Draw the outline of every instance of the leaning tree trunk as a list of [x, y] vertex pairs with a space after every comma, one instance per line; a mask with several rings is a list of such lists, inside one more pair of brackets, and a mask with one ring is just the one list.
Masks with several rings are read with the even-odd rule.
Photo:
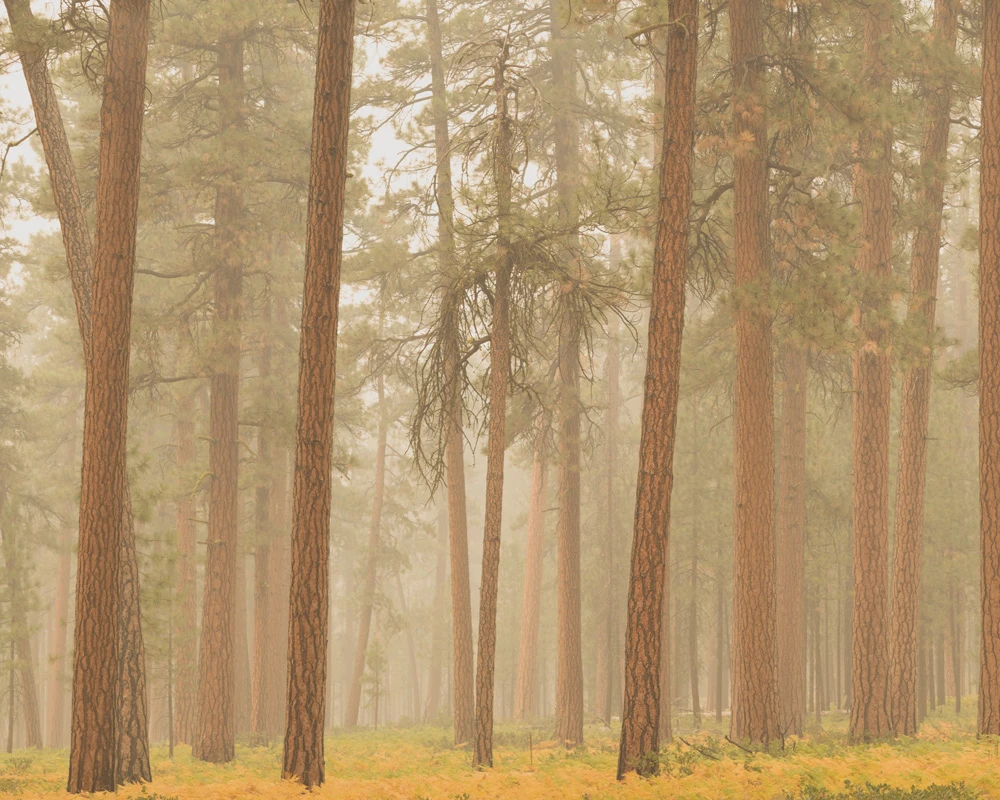
[[448, 312], [455, 308], [454, 287], [459, 278], [454, 251], [454, 202], [452, 184], [449, 112], [446, 90], [442, 36], [437, 0], [426, 0], [429, 51], [431, 64], [432, 112], [435, 130], [436, 198], [438, 209], [438, 246], [446, 319], [443, 347], [444, 376], [445, 480], [447, 486], [453, 644], [453, 711], [455, 744], [473, 740], [475, 725], [474, 668], [464, 457], [464, 442], [462, 430], [462, 380], [456, 315]]
[[771, 320], [769, 305], [770, 269], [767, 143], [764, 92], [764, 29], [762, 0], [732, 0], [729, 6], [734, 87], [733, 109], [735, 138], [746, 143], [734, 156], [734, 248], [739, 301], [736, 322], [734, 578], [731, 736], [734, 740], [765, 746], [779, 737], [777, 683], [774, 506], [773, 394]]
[[149, 5], [145, 0], [111, 0], [102, 107], [93, 266], [93, 311], [85, 403], [75, 624], [71, 740], [68, 792], [115, 791], [117, 781], [119, 649], [123, 614], [120, 570], [123, 520], [128, 513], [126, 481], [129, 344], [135, 254]]
[[617, 775], [621, 779], [628, 770], [648, 774], [657, 772], [661, 713], [661, 629], [664, 613], [667, 551], [679, 383], [691, 204], [693, 193], [694, 126], [698, 48], [699, 8], [697, 0], [672, 0], [665, 75], [664, 106], [674, 111], [664, 119], [660, 167], [658, 220], [652, 272], [652, 292], [633, 537], [627, 606], [622, 727]]
[[478, 766], [493, 766], [493, 739], [497, 601], [498, 595], [505, 451], [506, 447], [506, 405], [510, 374], [510, 288], [513, 265], [510, 225], [513, 161], [512, 124], [508, 111], [508, 89], [506, 78], [508, 44], [504, 40], [495, 66], [496, 120], [492, 170], [497, 206], [496, 266], [490, 337], [490, 368], [488, 433], [482, 570], [476, 680], [476, 721], [473, 763]]
[[780, 728], [782, 736], [803, 734], [805, 713], [804, 700], [805, 653], [804, 574], [806, 427], [808, 377], [808, 352], [803, 346], [787, 342], [782, 349], [783, 373], [780, 447], [779, 499], [777, 521], [777, 606], [780, 611], [777, 621], [778, 686], [780, 710]]
[[287, 702], [287, 714], [282, 775], [312, 788], [324, 782], [324, 735], [328, 626], [330, 513], [332, 482], [332, 450], [337, 329], [342, 251], [353, 48], [355, 0], [322, 0], [319, 14], [306, 245], [306, 259], [302, 312], [293, 504]]
[[888, 628], [888, 465], [890, 410], [890, 376], [889, 333], [883, 318], [890, 301], [888, 281], [891, 275], [893, 198], [892, 193], [891, 134], [884, 125], [875, 124], [891, 89], [883, 48], [891, 33], [892, 4], [887, 0], [879, 0], [866, 7], [864, 27], [864, 83], [869, 119], [857, 143], [858, 163], [855, 169], [856, 193], [861, 205], [861, 242], [856, 268], [866, 283], [855, 318], [861, 341], [853, 356], [853, 410], [852, 453], [854, 568], [852, 707], [849, 734], [853, 740], [868, 741], [891, 733], [887, 704], [889, 671]]
[[532, 475], [527, 526], [527, 541], [525, 559], [525, 573], [515, 691], [514, 719], [523, 721], [533, 716], [537, 710], [537, 688], [536, 681], [542, 585], [544, 546], [544, 510], [547, 485], [547, 448], [548, 424], [543, 413], [536, 418], [533, 452]]
[[[242, 186], [230, 176], [215, 188], [215, 254], [213, 340], [210, 386], [209, 472], [211, 476], [209, 496], [208, 547], [199, 658], [199, 676], [195, 757], [208, 762], [225, 763], [234, 759], [236, 686], [236, 624], [239, 493], [239, 384], [244, 204]], [[240, 128], [244, 98], [243, 40], [239, 36], [223, 37], [217, 47], [220, 146], [238, 147], [235, 137]]]
[[360, 619], [351, 681], [344, 719], [344, 727], [355, 727], [358, 723], [368, 644], [375, 601], [385, 483], [385, 464], [387, 444], [387, 418], [385, 403], [383, 374], [379, 374], [376, 378], [379, 415], [376, 458], [374, 497], [364, 584], [362, 592]]
[[[925, 118], [921, 156], [921, 170], [925, 182], [920, 188], [917, 205], [921, 217], [912, 248], [910, 276], [910, 295], [907, 316], [916, 321], [927, 348], [904, 374], [901, 396], [901, 410], [890, 626], [889, 712], [892, 730], [898, 734], [911, 735], [917, 733], [917, 630], [918, 626], [929, 410], [933, 349], [929, 346], [933, 339], [944, 200], [944, 185], [950, 122], [951, 92], [950, 78], [926, 87]], [[957, 0], [936, 0], [932, 38], [943, 54], [954, 53], [957, 39]]]

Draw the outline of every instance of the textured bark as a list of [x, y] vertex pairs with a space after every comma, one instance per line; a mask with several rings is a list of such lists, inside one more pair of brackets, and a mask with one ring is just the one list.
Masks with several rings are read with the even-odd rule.
[[[447, 488], [451, 587], [453, 657], [453, 702], [454, 736], [456, 744], [472, 741], [474, 736], [475, 720], [473, 641], [464, 461], [464, 443], [462, 429], [462, 386], [459, 366], [460, 356], [455, 325], [444, 326], [448, 332], [444, 341], [445, 395], [445, 480]], [[454, 203], [452, 187], [451, 148], [441, 28], [437, 0], [426, 0], [426, 5], [432, 84], [432, 111], [435, 133], [435, 159], [436, 198], [438, 209], [438, 244], [442, 286], [446, 299], [456, 274], [454, 247]]]
[[777, 619], [778, 677], [780, 712], [780, 728], [782, 735], [802, 736], [804, 723], [804, 663], [805, 647], [804, 590], [805, 476], [808, 354], [804, 347], [789, 343], [782, 350], [783, 368], [780, 471], [777, 522], [777, 607], [782, 610]]
[[1000, 3], [991, 0], [983, 6], [983, 53], [980, 203], [979, 334], [979, 377], [980, 415], [979, 422], [981, 625], [978, 730], [980, 735], [1000, 735], [1000, 192], [996, 191], [1000, 183]]
[[362, 591], [359, 626], [351, 682], [345, 711], [344, 722], [345, 727], [355, 727], [358, 723], [367, 651], [375, 600], [381, 533], [381, 519], [384, 501], [385, 479], [385, 463], [387, 443], [387, 417], [385, 409], [384, 384], [383, 376], [379, 374], [376, 381], [377, 387], [379, 418], [377, 440], [374, 496], [365, 573], [365, 579]]
[[768, 304], [770, 279], [767, 136], [764, 108], [763, 0], [733, 0], [729, 6], [733, 75], [734, 137], [741, 144], [734, 156], [734, 246], [737, 286], [740, 297], [736, 322], [734, 575], [731, 738], [765, 746], [779, 737], [776, 662], [776, 590], [775, 573], [773, 402], [771, 314]]
[[324, 783], [324, 730], [328, 628], [330, 508], [337, 326], [343, 244], [344, 201], [347, 167], [355, 3], [351, 0], [322, 0], [320, 7], [306, 242], [306, 258], [301, 327], [295, 470], [293, 486], [290, 611], [288, 645], [287, 719], [282, 775], [311, 787]]
[[514, 707], [514, 719], [523, 721], [537, 715], [537, 681], [538, 639], [540, 620], [544, 546], [544, 516], [548, 469], [546, 449], [547, 445], [548, 425], [543, 414], [536, 419], [526, 545], [525, 570]]
[[423, 720], [426, 725], [436, 719], [440, 710], [442, 691], [442, 673], [447, 647], [448, 589], [447, 585], [448, 579], [447, 569], [448, 561], [448, 525], [447, 502], [438, 501], [438, 522], [437, 529], [438, 543], [435, 570], [435, 583], [433, 605], [433, 622], [427, 696], [423, 712]]
[[633, 536], [627, 605], [622, 726], [617, 774], [620, 779], [627, 772], [656, 773], [662, 708], [661, 675], [666, 569], [678, 397], [691, 205], [693, 193], [694, 127], [699, 17], [698, 0], [671, 0], [669, 12], [671, 21], [664, 82], [664, 106], [673, 110], [664, 120], [659, 183], [659, 205], [652, 275], [652, 291]]
[[[929, 408], [933, 351], [928, 347], [904, 373], [902, 386], [891, 606], [889, 704], [891, 729], [897, 734], [913, 735], [917, 730], [917, 630], [919, 611]], [[950, 123], [951, 89], [949, 79], [926, 86], [925, 117], [921, 155], [922, 184], [918, 196], [919, 221], [912, 249], [908, 317], [917, 321], [914, 327], [929, 343], [934, 335], [936, 296], [940, 257], [947, 152]], [[935, 0], [932, 43], [943, 53], [954, 52], [957, 39], [957, 0]]]
[[151, 775], [148, 736], [148, 696], [146, 680], [144, 639], [142, 634], [140, 580], [136, 551], [134, 518], [131, 512], [131, 499], [127, 473], [122, 471], [119, 478], [124, 504], [122, 520], [119, 569], [121, 614], [119, 637], [118, 714], [117, 730], [118, 752], [116, 771], [119, 785], [150, 781]]
[[[887, 707], [889, 668], [888, 633], [888, 460], [890, 412], [890, 375], [889, 336], [882, 318], [889, 300], [887, 283], [891, 273], [892, 243], [891, 130], [872, 121], [865, 125], [856, 145], [859, 160], [855, 168], [855, 191], [861, 206], [861, 243], [856, 267], [866, 284], [861, 294], [855, 320], [861, 340], [853, 355], [853, 390], [852, 470], [854, 526], [853, 685], [849, 734], [852, 739], [865, 741], [886, 736], [891, 732]], [[891, 2], [880, 0], [867, 6], [864, 16], [864, 84], [869, 112], [875, 116], [890, 87], [883, 49], [891, 32]]]
[[123, 615], [119, 565], [123, 540], [122, 521], [129, 512], [125, 490], [130, 330], [137, 219], [149, 4], [143, 0], [113, 0], [110, 6], [108, 45], [100, 123], [101, 129], [95, 227], [91, 341], [85, 401], [75, 624], [71, 743], [68, 792], [114, 791], [117, 781], [118, 714], [120, 638]]
[[194, 399], [191, 392], [183, 392], [178, 399], [176, 425], [176, 465], [179, 481], [176, 503], [177, 559], [179, 612], [173, 637], [177, 652], [176, 665], [176, 693], [174, 734], [176, 741], [191, 744], [195, 730], [197, 687], [197, 615], [195, 514], [194, 487], [188, 473], [194, 460]]
[[46, 734], [47, 746], [51, 748], [61, 748], [65, 745], [66, 723], [66, 669], [69, 602], [69, 593], [71, 574], [71, 557], [69, 537], [64, 535], [61, 540], [58, 562], [58, 569], [55, 590], [56, 594], [52, 618], [49, 674], [46, 694], [47, 704], [47, 719]]
[[[233, 760], [235, 732], [236, 625], [239, 494], [239, 388], [244, 206], [242, 186], [229, 174], [215, 188], [215, 261], [209, 420], [209, 470], [211, 477], [209, 495], [208, 544], [200, 646], [197, 722], [194, 756], [207, 762], [224, 763]], [[223, 37], [217, 46], [219, 118], [218, 137], [223, 147], [240, 127], [244, 100], [243, 41], [239, 36]]]
[[557, 543], [557, 636], [556, 737], [563, 743], [574, 744], [583, 742], [583, 678], [581, 634], [580, 497], [580, 365], [581, 327], [580, 310], [575, 302], [578, 286], [584, 280], [582, 263], [577, 255], [579, 215], [579, 144], [578, 140], [575, 44], [569, 27], [572, 22], [572, 5], [566, 0], [549, 0], [550, 42], [554, 116], [552, 133], [556, 171], [557, 212], [560, 225], [566, 232], [563, 257], [568, 274], [565, 286], [557, 300], [558, 330], [557, 467], [558, 496]]
[[493, 766], [493, 739], [497, 600], [498, 596], [505, 452], [506, 448], [506, 406], [510, 375], [510, 288], [513, 264], [510, 227], [513, 162], [513, 131], [508, 109], [507, 61], [508, 45], [504, 40], [494, 68], [496, 105], [492, 171], [497, 207], [496, 261], [490, 336], [490, 370], [488, 412], [488, 432], [482, 569], [476, 674], [476, 721], [473, 763], [478, 766]]

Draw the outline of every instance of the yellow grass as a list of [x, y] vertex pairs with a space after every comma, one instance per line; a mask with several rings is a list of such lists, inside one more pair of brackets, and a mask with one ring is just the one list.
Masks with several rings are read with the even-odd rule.
[[[662, 775], [650, 781], [633, 777], [622, 783], [614, 781], [618, 732], [589, 726], [586, 746], [568, 751], [543, 738], [547, 727], [528, 728], [505, 725], [497, 730], [496, 767], [490, 770], [473, 770], [468, 750], [451, 747], [449, 730], [430, 727], [337, 733], [327, 741], [327, 784], [313, 796], [341, 800], [477, 800], [481, 798], [512, 800], [572, 798], [576, 800], [648, 799], [709, 800], [716, 798], [797, 798], [807, 786], [844, 792], [845, 785], [884, 784], [904, 788], [963, 782], [983, 797], [1000, 799], [1000, 750], [996, 741], [976, 740], [968, 720], [937, 718], [923, 726], [919, 737], [865, 747], [848, 745], [842, 732], [843, 718], [829, 717], [824, 731], [816, 730], [801, 741], [789, 741], [784, 751], [750, 754], [724, 741], [721, 727], [714, 732], [685, 733], [664, 751]], [[243, 798], [298, 798], [306, 794], [299, 785], [278, 780], [281, 750], [276, 747], [238, 747], [236, 762], [225, 766], [208, 765], [191, 759], [188, 747], [178, 747], [172, 760], [163, 746], [154, 751], [154, 781], [146, 787], [129, 787], [118, 793], [120, 798], [224, 800]], [[58, 751], [22, 752], [0, 757], [0, 796], [37, 800], [69, 797], [63, 790], [67, 753]]]

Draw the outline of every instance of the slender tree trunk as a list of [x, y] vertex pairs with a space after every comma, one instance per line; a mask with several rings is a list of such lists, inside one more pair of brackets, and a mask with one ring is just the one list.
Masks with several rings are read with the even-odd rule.
[[888, 625], [888, 465], [890, 406], [890, 373], [889, 334], [882, 319], [889, 299], [887, 294], [892, 260], [892, 196], [891, 131], [874, 121], [891, 88], [882, 50], [891, 34], [891, 2], [879, 0], [868, 5], [864, 19], [864, 85], [871, 119], [857, 141], [858, 164], [855, 169], [856, 193], [861, 205], [861, 243], [856, 267], [866, 283], [855, 318], [862, 342], [853, 355], [853, 406], [852, 469], [854, 524], [853, 698], [849, 734], [853, 740], [868, 741], [891, 733], [887, 707], [889, 671]]
[[513, 265], [510, 224], [513, 162], [513, 138], [512, 121], [508, 111], [507, 60], [509, 53], [506, 39], [502, 45], [495, 65], [496, 129], [494, 134], [492, 171], [497, 204], [496, 266], [491, 325], [489, 407], [482, 573], [476, 679], [476, 721], [473, 763], [478, 766], [493, 766], [493, 740], [497, 601], [498, 595], [505, 451], [506, 447], [506, 406], [510, 374], [510, 289]]
[[718, 723], [722, 722], [725, 705], [724, 699], [725, 685], [726, 644], [725, 639], [726, 626], [725, 613], [725, 587], [722, 577], [722, 549], [720, 544], [719, 563], [716, 569], [715, 583], [716, 587], [716, 663], [717, 667], [716, 676], [716, 699], [715, 718]]
[[[950, 122], [951, 92], [950, 77], [926, 87], [925, 118], [921, 156], [922, 183], [918, 196], [918, 210], [921, 216], [912, 248], [908, 317], [915, 320], [928, 348], [904, 374], [901, 395], [901, 410], [890, 625], [890, 649], [889, 706], [892, 730], [897, 734], [911, 735], [917, 732], [916, 690], [917, 674], [916, 652], [921, 576], [921, 561], [930, 392], [933, 351], [929, 345], [933, 338], [944, 201], [944, 185]], [[943, 55], [954, 52], [957, 39], [957, 0], [936, 0], [932, 39]]]
[[983, 55], [980, 190], [979, 348], [979, 450], [981, 542], [980, 566], [981, 620], [978, 731], [980, 735], [1000, 735], [1000, 196], [995, 189], [1000, 183], [1000, 3], [991, 1], [983, 5]]
[[960, 593], [952, 584], [949, 588], [949, 627], [951, 650], [951, 662], [954, 688], [955, 710], [956, 715], [961, 714], [962, 678], [961, 653], [961, 627], [959, 602]]
[[470, 741], [474, 738], [475, 718], [473, 642], [464, 461], [464, 442], [462, 430], [462, 382], [456, 310], [452, 288], [458, 277], [454, 256], [454, 201], [452, 191], [451, 148], [441, 28], [437, 0], [426, 0], [428, 35], [432, 80], [432, 113], [434, 121], [438, 218], [438, 242], [445, 310], [450, 312], [446, 321], [443, 359], [445, 367], [445, 468], [448, 502], [453, 641], [453, 699], [454, 735], [456, 744]]
[[385, 482], [385, 466], [388, 422], [385, 403], [383, 374], [379, 374], [376, 380], [379, 412], [373, 509], [372, 513], [364, 585], [362, 591], [360, 618], [350, 690], [345, 711], [345, 727], [355, 727], [358, 723], [367, 652], [376, 592], [381, 532], [381, 520], [384, 502]]
[[937, 688], [937, 701], [939, 706], [944, 706], [947, 700], [946, 663], [945, 638], [943, 633], [939, 633], [936, 637], [935, 654], [935, 673]]
[[764, 110], [763, 0], [733, 0], [729, 6], [734, 77], [734, 130], [736, 139], [748, 141], [734, 156], [735, 252], [737, 289], [744, 295], [738, 307], [736, 324], [734, 582], [733, 615], [733, 697], [731, 733], [732, 739], [765, 746], [779, 737], [776, 661], [776, 606], [774, 509], [773, 388], [771, 344], [771, 313], [768, 307], [770, 280], [767, 132]]
[[410, 673], [410, 687], [411, 691], [410, 708], [406, 713], [414, 720], [419, 719], [419, 703], [420, 691], [416, 647], [413, 635], [413, 626], [410, 617], [402, 581], [400, 574], [396, 571], [395, 580], [404, 626], [404, 632], [406, 640], [408, 664]]
[[192, 743], [195, 731], [197, 692], [197, 612], [195, 506], [194, 495], [197, 487], [192, 485], [191, 469], [195, 457], [194, 434], [194, 396], [183, 390], [178, 399], [176, 423], [176, 467], [179, 478], [178, 493], [176, 504], [176, 526], [178, 567], [178, 595], [180, 599], [180, 610], [175, 637], [177, 648], [177, 695], [175, 725], [175, 737], [179, 742]]
[[324, 782], [324, 730], [328, 625], [330, 517], [332, 478], [332, 449], [337, 330], [349, 129], [355, 3], [351, 0], [322, 0], [319, 15], [306, 245], [306, 260], [302, 312], [292, 529], [287, 714], [282, 775], [312, 788]]
[[[238, 554], [239, 480], [239, 391], [244, 206], [242, 186], [234, 176], [228, 176], [215, 189], [215, 256], [213, 338], [210, 387], [209, 469], [211, 476], [209, 499], [208, 547], [201, 633], [195, 757], [208, 762], [225, 763], [234, 759], [236, 687], [237, 604]], [[218, 136], [221, 146], [237, 147], [244, 100], [244, 79], [243, 40], [239, 36], [223, 37], [217, 45], [219, 120]]]
[[920, 725], [927, 716], [928, 708], [928, 686], [926, 652], [926, 633], [922, 624], [918, 636], [917, 659], [917, 720], [918, 730]]
[[556, 737], [565, 744], [581, 743], [583, 739], [583, 681], [581, 629], [580, 500], [580, 369], [581, 319], [574, 299], [578, 285], [584, 282], [583, 267], [577, 255], [579, 214], [578, 201], [579, 181], [575, 44], [566, 29], [572, 23], [572, 5], [566, 0], [549, 0], [551, 60], [554, 114], [553, 135], [559, 224], [566, 230], [564, 259], [571, 276], [557, 301], [558, 328], [557, 471], [558, 493], [557, 546], [557, 640]]
[[533, 448], [532, 476], [525, 561], [525, 576], [517, 667], [514, 713], [515, 720], [525, 720], [537, 713], [537, 684], [538, 636], [540, 621], [544, 542], [544, 516], [548, 468], [546, 451], [548, 431], [548, 423], [541, 413], [536, 420]]
[[93, 312], [85, 405], [75, 623], [71, 743], [68, 792], [114, 791], [117, 785], [120, 635], [123, 616], [120, 566], [124, 520], [129, 513], [126, 476], [129, 346], [139, 186], [139, 172], [147, 48], [149, 4], [143, 0], [112, 0], [102, 106], [94, 249]]
[[272, 514], [276, 532], [271, 542], [268, 563], [268, 581], [271, 600], [269, 607], [270, 630], [268, 663], [272, 666], [267, 675], [267, 694], [272, 698], [268, 704], [267, 729], [269, 739], [280, 736], [286, 724], [286, 697], [288, 662], [288, 638], [284, 634], [289, 628], [289, 605], [291, 560], [288, 511], [288, 453], [284, 447], [276, 447], [274, 455], [275, 473], [271, 481]]
[[448, 603], [447, 599], [448, 527], [447, 502], [438, 499], [438, 544], [435, 571], [435, 584], [433, 606], [432, 644], [429, 665], [427, 697], [423, 713], [423, 720], [426, 725], [437, 718], [440, 709], [442, 686], [442, 672], [447, 646], [447, 631]]
[[697, 539], [697, 531], [692, 540], [691, 585], [691, 600], [688, 624], [688, 642], [689, 672], [693, 722], [695, 729], [699, 728], [701, 724], [701, 711], [699, 691], [698, 625], [698, 573], [699, 569]]
[[69, 593], [71, 574], [71, 554], [69, 538], [65, 533], [60, 539], [60, 544], [51, 633], [50, 666], [47, 693], [48, 716], [47, 723], [47, 743], [49, 748], [62, 748], [65, 742], [66, 704], [66, 671], [68, 618], [69, 612]]
[[236, 596], [234, 622], [235, 629], [234, 642], [235, 649], [234, 656], [234, 731], [237, 736], [250, 730], [250, 724], [252, 700], [252, 680], [250, 656], [250, 643], [248, 633], [248, 608], [246, 584], [247, 580], [246, 568], [245, 535], [240, 531], [238, 535], [235, 576]]
[[790, 734], [802, 737], [804, 724], [804, 656], [805, 650], [804, 585], [805, 474], [808, 353], [804, 347], [787, 343], [782, 349], [783, 366], [781, 452], [777, 525], [777, 606], [780, 610], [777, 620], [779, 699], [781, 711], [780, 726], [782, 736]]
[[656, 773], [663, 702], [661, 683], [664, 617], [667, 593], [664, 586], [669, 565], [668, 538], [680, 369], [680, 361], [693, 180], [695, 98], [698, 47], [699, 9], [697, 0], [672, 0], [665, 73], [664, 106], [673, 110], [664, 120], [659, 185], [659, 207], [652, 279], [652, 293], [633, 538], [627, 606], [622, 728], [617, 774], [620, 780], [628, 770], [647, 774]]

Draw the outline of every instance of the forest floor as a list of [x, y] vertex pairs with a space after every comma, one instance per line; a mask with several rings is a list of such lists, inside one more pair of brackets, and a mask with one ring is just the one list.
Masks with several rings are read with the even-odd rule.
[[[1000, 799], [1000, 741], [975, 739], [973, 716], [967, 712], [959, 718], [952, 713], [938, 713], [925, 722], [918, 737], [867, 746], [852, 746], [845, 740], [845, 715], [832, 713], [800, 740], [790, 740], [783, 751], [751, 754], [725, 741], [725, 726], [707, 721], [705, 730], [693, 732], [690, 716], [678, 719], [678, 737], [663, 753], [661, 775], [654, 779], [631, 778], [616, 783], [617, 731], [592, 725], [586, 730], [586, 745], [568, 751], [546, 738], [551, 726], [500, 725], [496, 732], [495, 769], [473, 770], [468, 749], [453, 748], [450, 731], [435, 727], [399, 728], [335, 733], [327, 741], [327, 784], [311, 796], [341, 800], [512, 800], [572, 798], [576, 800], [757, 798], [772, 800], [968, 800], [979, 797]], [[236, 762], [221, 767], [192, 760], [188, 747], [178, 747], [171, 760], [166, 747], [156, 747], [153, 756], [154, 781], [148, 786], [123, 788], [117, 797], [144, 800], [295, 798], [309, 795], [296, 784], [280, 781], [280, 744], [269, 747], [238, 747]], [[22, 751], [0, 756], [0, 796], [33, 800], [65, 798], [66, 751]]]

